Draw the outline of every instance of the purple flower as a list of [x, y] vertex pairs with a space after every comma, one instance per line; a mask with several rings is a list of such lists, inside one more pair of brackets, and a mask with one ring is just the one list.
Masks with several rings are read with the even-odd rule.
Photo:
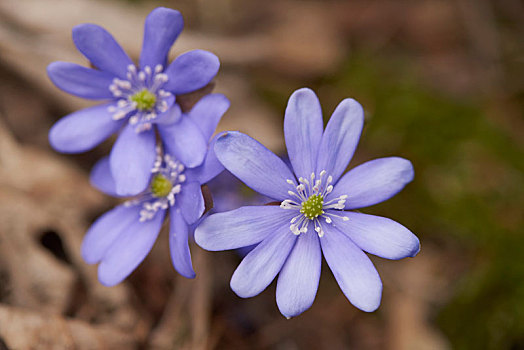
[[320, 277], [322, 253], [343, 292], [352, 304], [364, 311], [374, 311], [380, 304], [382, 284], [375, 267], [363, 251], [389, 259], [398, 259], [415, 256], [419, 250], [419, 239], [405, 227], [387, 218], [347, 211], [372, 205], [392, 197], [413, 179], [414, 172], [410, 161], [397, 157], [381, 158], [364, 163], [341, 176], [353, 155], [362, 130], [364, 119], [362, 107], [355, 100], [346, 99], [337, 106], [324, 132], [320, 105], [315, 93], [308, 89], [300, 89], [291, 96], [286, 111], [284, 123], [285, 140], [293, 171], [279, 158], [255, 140], [239, 132], [225, 132], [216, 140], [215, 151], [218, 158], [226, 168], [251, 188], [280, 202], [280, 206], [248, 206], [227, 212], [212, 215], [205, 219], [195, 231], [195, 242], [205, 249], [214, 251], [237, 248], [258, 243], [257, 247], [245, 257], [232, 276], [231, 287], [240, 297], [252, 297], [263, 291], [279, 273], [275, 297], [280, 311], [286, 317], [296, 316], [310, 307], [314, 301]]
[[[81, 250], [84, 260], [90, 264], [100, 263], [98, 269], [98, 278], [102, 284], [110, 286], [120, 283], [138, 266], [152, 248], [166, 215], [170, 216], [169, 242], [172, 261], [175, 268], [181, 275], [192, 279], [195, 275], [192, 266], [188, 241], [188, 237], [192, 227], [202, 215], [204, 211], [204, 201], [201, 190], [201, 185], [209, 181], [222, 171], [223, 167], [217, 159], [213, 150], [216, 137], [211, 140], [203, 162], [200, 166], [188, 169], [175, 157], [158, 149], [153, 167], [148, 169], [149, 183], [147, 189], [137, 196], [101, 216], [91, 227], [84, 238]], [[189, 120], [198, 119], [201, 132], [208, 141], [221, 117], [229, 106], [229, 101], [221, 94], [211, 94], [202, 98], [185, 117]], [[110, 159], [106, 156], [95, 165], [91, 174], [91, 181], [94, 186], [106, 193], [117, 196], [115, 182], [110, 169]]]
[[93, 69], [66, 62], [53, 62], [48, 67], [48, 75], [55, 85], [66, 92], [88, 99], [105, 100], [103, 104], [77, 111], [59, 120], [50, 130], [49, 139], [53, 148], [63, 153], [74, 153], [86, 151], [94, 147], [114, 133], [122, 130], [110, 154], [110, 167], [115, 178], [117, 192], [121, 195], [133, 195], [145, 189], [149, 180], [149, 171], [155, 160], [155, 131], [153, 126], [156, 125], [168, 151], [176, 157], [187, 167], [195, 167], [201, 164], [204, 158], [207, 142], [194, 122], [183, 117], [179, 106], [176, 102], [176, 95], [188, 93], [204, 87], [213, 79], [219, 68], [219, 60], [214, 54], [201, 50], [189, 51], [177, 57], [171, 64], [167, 65], [168, 52], [183, 28], [183, 19], [178, 11], [165, 8], [156, 8], [146, 18], [143, 45], [138, 68], [110, 34], [102, 27], [92, 24], [77, 25], [73, 30], [73, 40], [77, 48], [97, 69]]

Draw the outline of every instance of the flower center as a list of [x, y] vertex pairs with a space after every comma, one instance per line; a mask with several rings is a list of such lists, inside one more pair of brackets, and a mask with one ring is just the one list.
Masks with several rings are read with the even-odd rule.
[[163, 87], [168, 80], [168, 76], [163, 72], [164, 68], [161, 64], [154, 67], [146, 66], [140, 71], [133, 65], [129, 65], [126, 76], [127, 80], [115, 78], [109, 88], [117, 103], [108, 107], [108, 110], [112, 115], [113, 120], [119, 120], [127, 117], [130, 125], [136, 125], [135, 129], [137, 133], [151, 129], [153, 123], [159, 114], [166, 112], [174, 100], [173, 94], [168, 91], [163, 90]]
[[306, 201], [302, 202], [300, 212], [308, 219], [312, 220], [316, 218], [324, 213], [323, 208], [323, 197], [318, 194], [312, 194]]
[[151, 182], [151, 191], [153, 196], [158, 198], [159, 197], [166, 197], [170, 193], [173, 186], [172, 182], [165, 176], [159, 173], [154, 176]]
[[179, 162], [168, 154], [162, 154], [160, 148], [157, 148], [157, 155], [152, 171], [153, 176], [148, 189], [133, 199], [125, 202], [124, 205], [128, 206], [141, 205], [139, 222], [144, 222], [153, 219], [158, 211], [165, 210], [174, 205], [176, 200], [176, 196], [182, 191], [183, 184], [186, 180], [186, 176], [184, 173], [185, 167]]
[[155, 105], [156, 103], [156, 95], [152, 93], [148, 90], [147, 89], [143, 89], [130, 97], [130, 100], [136, 103], [136, 108], [141, 111], [151, 110]]
[[311, 223], [320, 238], [324, 235], [321, 220], [322, 218], [328, 225], [333, 223], [332, 217], [338, 217], [347, 222], [347, 217], [336, 214], [336, 210], [344, 210], [347, 195], [343, 195], [335, 198], [329, 198], [330, 194], [334, 188], [332, 184], [333, 179], [330, 175], [324, 180], [326, 173], [323, 169], [316, 180], [315, 173], [311, 173], [310, 180], [300, 177], [298, 186], [293, 180], [288, 179], [287, 183], [293, 187], [293, 190], [289, 190], [288, 194], [294, 198], [283, 200], [280, 205], [281, 209], [297, 210], [297, 215], [290, 220], [290, 230], [296, 235], [307, 232]]

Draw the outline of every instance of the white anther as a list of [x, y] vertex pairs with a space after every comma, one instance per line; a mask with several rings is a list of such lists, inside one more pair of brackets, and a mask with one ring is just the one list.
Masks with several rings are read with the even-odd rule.
[[159, 73], [163, 70], [163, 66], [161, 64], [157, 64], [155, 67], [155, 73]]
[[153, 129], [151, 123], [144, 123], [139, 125], [135, 128], [135, 131], [136, 133], [140, 133], [145, 131]]
[[[289, 195], [297, 198], [296, 202], [291, 199], [286, 199], [280, 203], [280, 207], [284, 209], [289, 209], [296, 210], [298, 215], [294, 217], [290, 220], [290, 229], [296, 236], [307, 231], [311, 221], [315, 232], [322, 238], [325, 232], [322, 227], [321, 221], [324, 219], [325, 224], [334, 224], [333, 217], [338, 217], [345, 221], [349, 220], [342, 216], [336, 215], [333, 209], [340, 210], [344, 209], [347, 196], [346, 194], [330, 200], [325, 200], [326, 196], [334, 191], [334, 187], [331, 183], [333, 182], [333, 177], [323, 170], [318, 174], [318, 179], [315, 179], [315, 173], [311, 173], [308, 180], [302, 177], [298, 178], [298, 186], [290, 179], [286, 179], [286, 182], [291, 185], [295, 185], [295, 191], [288, 191]], [[320, 207], [313, 206], [313, 202], [308, 201], [313, 195], [320, 196]], [[322, 179], [327, 176], [326, 181]]]
[[125, 117], [127, 113], [124, 111], [119, 111], [114, 114], [113, 113], [112, 119], [115, 120], [119, 120]]
[[114, 83], [119, 87], [125, 89], [130, 90], [132, 87], [131, 83], [128, 81], [124, 81], [120, 80], [118, 83]]
[[155, 76], [155, 81], [158, 82], [162, 82], [164, 83], [168, 81], [169, 80], [168, 75], [164, 73], [160, 73]]
[[172, 96], [172, 94], [171, 93], [166, 91], [162, 89], [160, 89], [157, 93], [160, 97], [164, 97], [165, 98]]
[[129, 124], [134, 125], [138, 123], [139, 119], [140, 118], [136, 115], [135, 115], [129, 118]]
[[129, 103], [127, 100], [122, 99], [117, 102], [117, 107], [122, 108], [126, 107]]

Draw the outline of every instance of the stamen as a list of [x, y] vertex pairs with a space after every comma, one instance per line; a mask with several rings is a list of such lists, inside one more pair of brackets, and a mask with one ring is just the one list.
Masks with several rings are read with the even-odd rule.
[[129, 123], [139, 125], [135, 128], [136, 132], [140, 132], [152, 129], [152, 124], [159, 114], [167, 111], [169, 107], [169, 100], [173, 95], [169, 92], [162, 89], [162, 86], [168, 81], [168, 77], [163, 71], [163, 65], [156, 65], [154, 69], [150, 66], [145, 66], [142, 71], [138, 71], [137, 67], [133, 65], [128, 65], [126, 74], [127, 80], [123, 80], [115, 77], [109, 87], [109, 89], [116, 101], [116, 106], [109, 107], [108, 110], [112, 115], [113, 120], [118, 120], [129, 117]]
[[327, 172], [322, 169], [317, 179], [315, 173], [311, 173], [308, 179], [301, 177], [298, 178], [298, 186], [292, 179], [286, 179], [286, 182], [294, 187], [294, 190], [289, 190], [288, 194], [293, 197], [299, 199], [298, 203], [295, 199], [284, 199], [279, 206], [283, 209], [298, 211], [298, 215], [294, 216], [290, 221], [290, 230], [296, 235], [307, 232], [309, 223], [312, 222], [315, 231], [319, 237], [323, 237], [325, 232], [323, 228], [321, 218], [327, 224], [334, 224], [333, 220], [334, 216], [345, 221], [349, 220], [346, 216], [334, 214], [334, 210], [344, 210], [347, 195], [342, 195], [324, 202], [325, 197], [334, 191], [334, 187], [331, 183], [333, 182], [333, 178], [330, 174], [326, 179]]
[[176, 199], [176, 195], [182, 191], [182, 183], [186, 181], [186, 175], [180, 173], [185, 169], [178, 161], [166, 154], [162, 155], [161, 147], [157, 147], [157, 154], [152, 171], [152, 180], [148, 191], [140, 195], [136, 198], [130, 201], [125, 202], [124, 205], [128, 206], [135, 205], [141, 205], [140, 216], [139, 221], [142, 222], [150, 220], [155, 217], [157, 211], [167, 209], [171, 206], [175, 205]]

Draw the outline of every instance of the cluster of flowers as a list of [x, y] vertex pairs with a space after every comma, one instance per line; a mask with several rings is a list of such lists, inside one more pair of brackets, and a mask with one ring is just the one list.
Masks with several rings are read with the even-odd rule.
[[[87, 232], [82, 245], [82, 256], [88, 264], [98, 264], [98, 280], [109, 287], [120, 283], [140, 264], [152, 248], [167, 214], [169, 214], [169, 245], [173, 266], [182, 276], [195, 278], [188, 241], [193, 238], [202, 248], [213, 251], [255, 246], [244, 258], [231, 279], [231, 287], [240, 297], [252, 297], [263, 291], [278, 275], [276, 298], [279, 309], [285, 317], [295, 316], [312, 306], [318, 287], [323, 255], [342, 290], [352, 304], [364, 311], [373, 311], [379, 306], [382, 288], [380, 277], [364, 251], [388, 259], [399, 259], [418, 254], [420, 241], [406, 227], [386, 218], [349, 211], [378, 203], [394, 195], [413, 179], [413, 168], [409, 161], [398, 157], [382, 158], [367, 162], [342, 175], [354, 153], [363, 127], [364, 118], [363, 109], [355, 100], [347, 99], [338, 104], [324, 131], [320, 104], [314, 92], [306, 88], [298, 90], [290, 97], [284, 118], [284, 132], [291, 168], [264, 146], [245, 134], [233, 131], [213, 136], [218, 122], [229, 107], [229, 101], [221, 94], [206, 94], [187, 112], [182, 111], [176, 96], [201, 89], [212, 81], [219, 69], [219, 60], [214, 54], [200, 49], [184, 53], [168, 64], [168, 52], [184, 26], [179, 11], [157, 7], [146, 18], [142, 52], [137, 66], [105, 29], [93, 24], [84, 24], [73, 28], [73, 42], [94, 68], [89, 68], [66, 62], [54, 62], [48, 66], [49, 77], [58, 88], [86, 99], [104, 100], [102, 104], [75, 112], [59, 120], [50, 130], [49, 139], [53, 148], [66, 154], [90, 150], [114, 133], [119, 134], [109, 156], [100, 160], [91, 171], [91, 182], [96, 188], [112, 196], [128, 198], [123, 203], [100, 217]], [[225, 169], [256, 191], [276, 201], [279, 205], [247, 206], [214, 215], [205, 214], [205, 202], [201, 187]]]

